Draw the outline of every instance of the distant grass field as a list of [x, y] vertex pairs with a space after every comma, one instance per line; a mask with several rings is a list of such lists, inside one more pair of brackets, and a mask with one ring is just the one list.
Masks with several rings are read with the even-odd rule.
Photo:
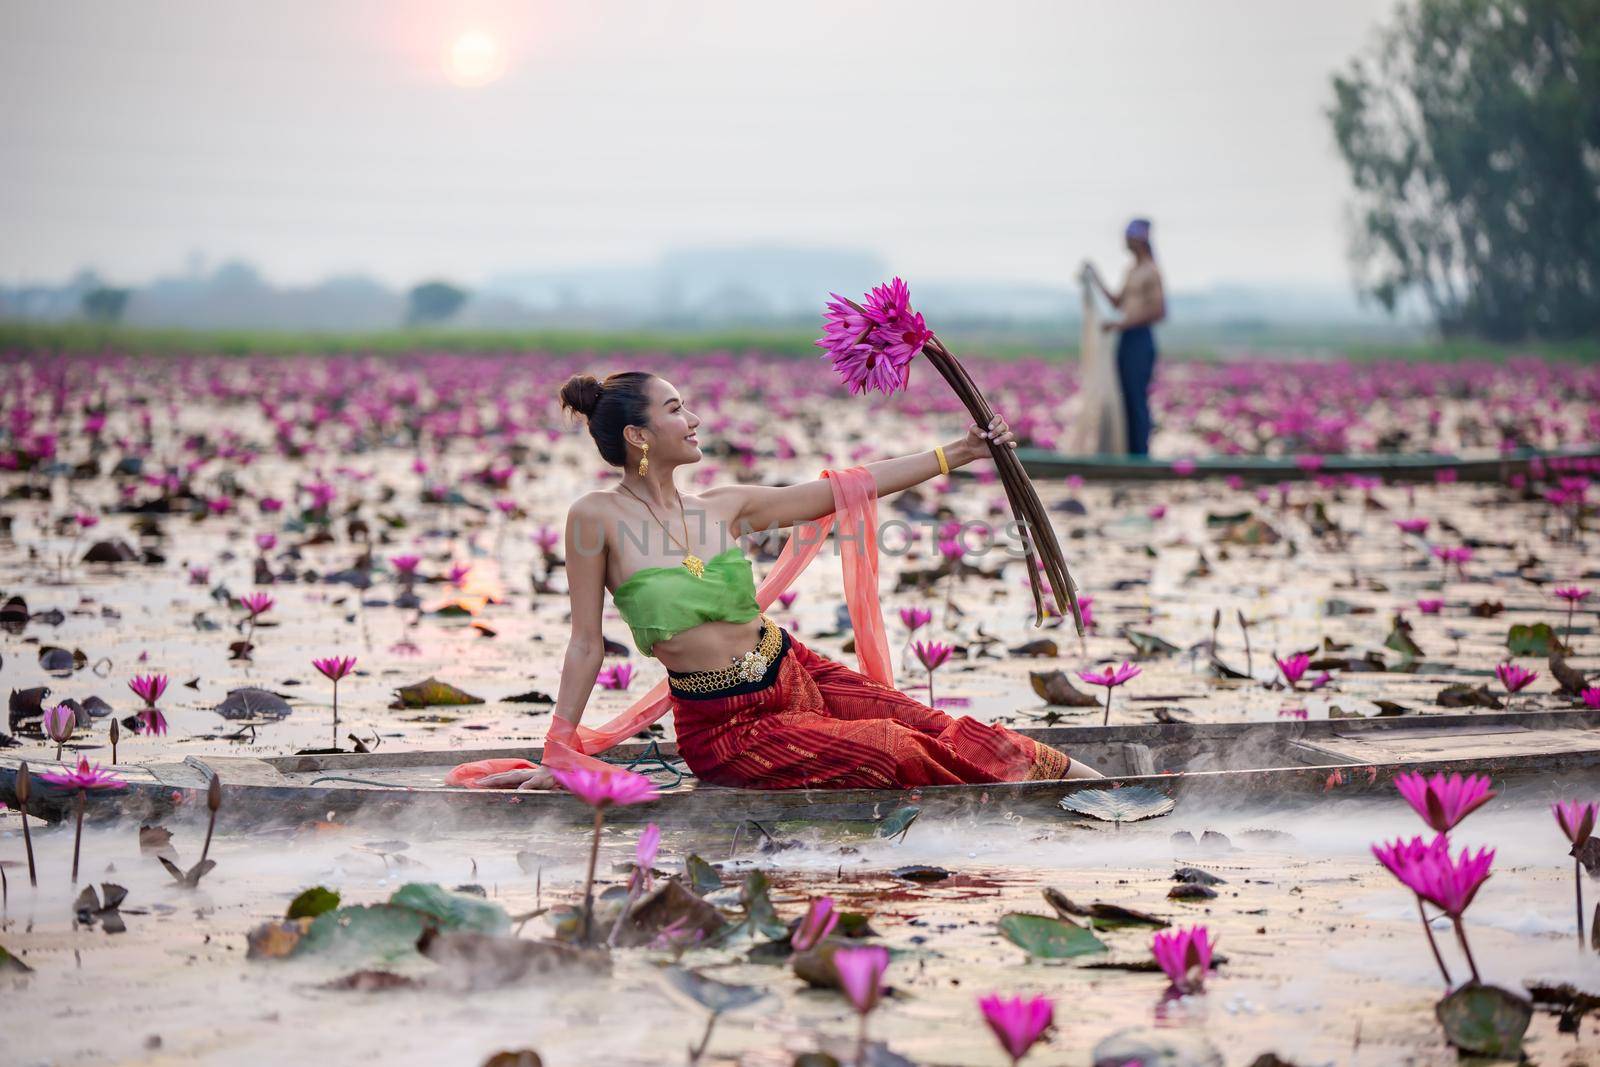
[[[309, 332], [258, 330], [199, 330], [105, 326], [82, 323], [47, 324], [0, 322], [0, 352], [11, 354], [91, 353], [108, 350], [153, 355], [280, 355], [395, 354], [420, 351], [472, 353], [548, 352], [553, 354], [659, 352], [686, 354], [713, 350], [756, 351], [795, 357], [818, 355], [813, 328], [787, 327], [690, 330], [541, 330], [399, 329], [375, 332]], [[1499, 360], [1521, 356], [1560, 361], [1600, 361], [1600, 338], [1554, 343], [1501, 344], [1470, 339], [1394, 340], [1333, 327], [1271, 327], [1234, 334], [1229, 331], [1173, 328], [1162, 333], [1162, 355], [1177, 358], [1218, 359], [1286, 357], [1424, 361]], [[940, 332], [960, 354], [1001, 358], [1075, 358], [1076, 332], [971, 327]]]

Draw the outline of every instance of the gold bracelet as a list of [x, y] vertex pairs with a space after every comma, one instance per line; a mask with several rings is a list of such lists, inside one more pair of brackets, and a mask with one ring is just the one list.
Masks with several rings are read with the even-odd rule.
[[945, 475], [949, 475], [950, 469], [942, 446], [936, 446], [934, 450], [940, 469], [941, 474]]

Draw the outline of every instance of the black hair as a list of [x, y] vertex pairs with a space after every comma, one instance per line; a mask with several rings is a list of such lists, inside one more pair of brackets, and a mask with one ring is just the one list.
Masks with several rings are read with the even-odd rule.
[[592, 375], [584, 374], [572, 376], [559, 392], [562, 406], [583, 416], [602, 458], [611, 466], [622, 467], [627, 463], [627, 448], [623, 433], [627, 426], [646, 426], [649, 421], [649, 399], [645, 391], [647, 383], [655, 376], [647, 372], [627, 371], [609, 375], [603, 382]]

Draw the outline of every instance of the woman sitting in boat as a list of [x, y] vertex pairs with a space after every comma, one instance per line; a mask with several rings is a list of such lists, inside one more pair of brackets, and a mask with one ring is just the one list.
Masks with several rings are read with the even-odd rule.
[[[641, 651], [666, 667], [679, 754], [698, 778], [719, 785], [752, 788], [884, 788], [1093, 777], [1098, 773], [1055, 749], [1000, 726], [947, 715], [810, 649], [759, 611], [752, 566], [735, 541], [740, 535], [819, 520], [835, 512], [839, 480], [861, 478], [873, 501], [987, 456], [987, 443], [1015, 447], [1014, 435], [1000, 417], [951, 444], [792, 486], [729, 485], [685, 496], [675, 486], [677, 468], [701, 460], [697, 418], [671, 383], [645, 372], [623, 372], [606, 379], [576, 375], [560, 390], [563, 407], [583, 416], [604, 461], [623, 470], [620, 485], [586, 494], [571, 506], [564, 531], [572, 626], [545, 752], [570, 752], [603, 659], [602, 612], [607, 589]], [[525, 766], [473, 781], [478, 787], [541, 788], [551, 783], [547, 771]]]

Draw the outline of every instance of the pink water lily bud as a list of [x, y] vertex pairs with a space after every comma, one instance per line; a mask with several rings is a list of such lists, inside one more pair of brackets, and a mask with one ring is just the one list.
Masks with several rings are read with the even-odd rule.
[[1438, 615], [1445, 602], [1441, 599], [1428, 598], [1430, 599], [1417, 599], [1416, 604], [1418, 609], [1422, 614], [1431, 615]]
[[828, 936], [837, 926], [840, 917], [834, 908], [834, 903], [831, 897], [821, 897], [812, 900], [806, 914], [790, 939], [793, 951], [802, 952], [809, 950]]
[[902, 607], [899, 612], [899, 616], [903, 624], [913, 633], [932, 620], [932, 610], [916, 607]]
[[1296, 653], [1284, 659], [1273, 656], [1286, 682], [1292, 687], [1298, 683], [1304, 675], [1310, 664], [1310, 656], [1304, 653]]
[[402, 575], [409, 577], [415, 574], [421, 562], [421, 557], [413, 554], [407, 554], [391, 557], [390, 562]]
[[76, 727], [76, 711], [69, 704], [59, 704], [52, 707], [45, 712], [42, 723], [42, 730], [46, 737], [60, 745], [71, 739]]
[[832, 962], [843, 990], [857, 1013], [863, 1015], [870, 1013], [878, 1004], [881, 994], [881, 982], [889, 962], [889, 951], [881, 946], [870, 945], [858, 947], [841, 948], [834, 952]]
[[1554, 803], [1552, 809], [1560, 827], [1575, 849], [1585, 843], [1591, 836], [1596, 823], [1598, 805], [1593, 802], [1582, 802], [1574, 800]]
[[1053, 1023], [1053, 1003], [1048, 997], [1032, 997], [1025, 999], [1019, 996], [1006, 999], [992, 993], [979, 999], [979, 1006], [988, 1025], [1015, 1064], [1021, 1060]]
[[931, 671], [936, 669], [947, 661], [953, 652], [953, 646], [939, 642], [919, 640], [913, 643], [912, 647], [917, 657], [926, 669]]
[[655, 862], [661, 841], [661, 829], [659, 825], [652, 823], [646, 826], [636, 846], [635, 863], [640, 870], [648, 872]]

